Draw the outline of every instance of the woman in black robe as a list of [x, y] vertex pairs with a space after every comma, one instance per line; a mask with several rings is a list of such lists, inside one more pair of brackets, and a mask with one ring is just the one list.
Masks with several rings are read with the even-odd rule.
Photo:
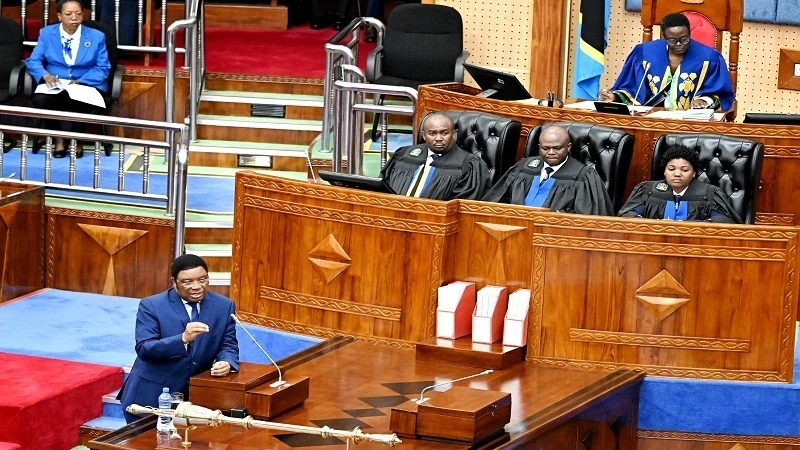
[[639, 217], [643, 218], [694, 221], [705, 221], [725, 223], [743, 223], [732, 207], [721, 189], [696, 179], [697, 171], [699, 167], [699, 157], [695, 151], [687, 148], [673, 148], [666, 151], [662, 159], [662, 164], [665, 168], [663, 180], [642, 182], [636, 186], [628, 199], [619, 211], [620, 217]]

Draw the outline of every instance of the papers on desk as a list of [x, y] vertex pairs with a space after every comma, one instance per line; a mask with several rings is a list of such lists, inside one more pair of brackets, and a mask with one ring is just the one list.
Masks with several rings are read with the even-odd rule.
[[593, 101], [582, 101], [580, 102], [565, 104], [564, 107], [566, 109], [573, 109], [588, 110], [595, 111], [596, 109]]
[[541, 99], [535, 98], [531, 97], [533, 98], [519, 100], [515, 100], [512, 102], [523, 104], [535, 106], [539, 106], [539, 103]]
[[98, 90], [92, 87], [78, 84], [71, 84], [65, 80], [58, 80], [58, 83], [53, 87], [49, 87], [45, 84], [41, 84], [37, 86], [35, 93], [50, 94], [57, 94], [63, 91], [67, 91], [71, 99], [85, 103], [102, 108], [106, 107], [103, 97]]
[[714, 110], [708, 109], [691, 109], [686, 111], [680, 110], [671, 111], [665, 110], [650, 113], [647, 117], [654, 118], [678, 120], [720, 121], [724, 121], [724, 113], [715, 113]]

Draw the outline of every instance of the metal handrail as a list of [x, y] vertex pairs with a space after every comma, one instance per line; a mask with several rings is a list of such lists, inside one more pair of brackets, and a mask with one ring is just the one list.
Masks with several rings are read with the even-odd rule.
[[[332, 152], [331, 137], [335, 125], [334, 114], [334, 95], [333, 84], [336, 77], [337, 65], [356, 65], [358, 60], [359, 46], [359, 32], [362, 26], [369, 27], [377, 30], [378, 46], [382, 43], [385, 27], [378, 19], [366, 17], [359, 17], [352, 21], [325, 44], [326, 58], [326, 66], [324, 82], [323, 103], [322, 133], [320, 139], [322, 152]], [[349, 41], [345, 44], [341, 43], [349, 37]]]
[[[8, 182], [21, 182], [55, 187], [60, 189], [153, 199], [165, 201], [165, 215], [175, 217], [175, 257], [183, 254], [185, 221], [185, 190], [188, 174], [187, 164], [189, 148], [189, 135], [188, 126], [181, 124], [135, 119], [126, 119], [106, 116], [74, 113], [20, 107], [0, 106], [0, 114], [40, 119], [72, 120], [87, 123], [132, 128], [165, 133], [165, 139], [161, 140], [129, 138], [61, 131], [53, 131], [41, 128], [6, 125], [0, 125], [0, 140], [7, 133], [22, 134], [19, 180], [3, 179]], [[101, 143], [118, 143], [120, 147], [118, 162], [117, 189], [100, 188], [99, 178], [101, 155]], [[127, 145], [143, 147], [142, 192], [125, 191], [124, 177], [125, 149]], [[150, 157], [151, 149], [162, 149], [167, 160], [167, 166], [178, 169], [167, 173], [168, 187], [165, 195], [149, 193]], [[52, 136], [70, 140], [68, 161], [69, 167], [69, 184], [51, 182]], [[27, 180], [28, 139], [30, 135], [46, 136], [44, 180]], [[95, 142], [92, 187], [76, 185], [77, 166], [76, 157], [78, 141]], [[169, 186], [177, 186], [181, 194], [177, 195]], [[0, 153], [0, 173], [2, 173], [3, 155]], [[180, 142], [176, 143], [176, 134], [180, 134]]]
[[[347, 81], [356, 77], [360, 71], [357, 67], [343, 65], [339, 72], [338, 79], [334, 83], [334, 96], [337, 101], [334, 105], [340, 113], [336, 115], [342, 119], [340, 125], [334, 128], [335, 132], [334, 137], [333, 171], [341, 172], [341, 156], [343, 149], [348, 158], [348, 174], [363, 174], [363, 155], [364, 113], [369, 112], [379, 114], [394, 114], [412, 116], [412, 123], [416, 123], [416, 113], [418, 100], [417, 91], [412, 88]], [[379, 105], [364, 102], [364, 94], [383, 95], [389, 95], [409, 98], [412, 103], [412, 107]], [[387, 136], [385, 127], [382, 131], [381, 156], [381, 167], [385, 166], [388, 156], [388, 150], [386, 144]], [[415, 128], [412, 133], [413, 143], [417, 141], [418, 133]], [[357, 137], [354, 143], [353, 137]]]

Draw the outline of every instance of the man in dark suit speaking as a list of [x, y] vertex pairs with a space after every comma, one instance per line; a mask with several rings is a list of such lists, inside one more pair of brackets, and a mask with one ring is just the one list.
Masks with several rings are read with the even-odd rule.
[[[238, 343], [235, 330], [235, 323], [231, 316], [234, 312], [234, 304], [230, 299], [207, 290], [209, 280], [206, 262], [196, 255], [187, 254], [179, 257], [172, 263], [171, 272], [173, 287], [162, 293], [143, 299], [139, 304], [135, 333], [137, 359], [125, 383], [118, 396], [124, 409], [133, 404], [157, 407], [159, 396], [165, 386], [172, 392], [182, 392], [188, 401], [189, 378], [210, 369], [212, 376], [225, 376], [238, 370]], [[127, 423], [139, 418], [126, 411], [125, 416]]]

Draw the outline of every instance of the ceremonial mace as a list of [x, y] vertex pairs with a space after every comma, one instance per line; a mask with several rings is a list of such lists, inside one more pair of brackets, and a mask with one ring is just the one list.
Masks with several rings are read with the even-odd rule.
[[258, 428], [307, 434], [318, 435], [324, 438], [330, 437], [345, 438], [349, 449], [351, 439], [356, 445], [364, 441], [378, 442], [392, 447], [402, 441], [394, 434], [370, 434], [364, 433], [357, 427], [352, 431], [336, 430], [327, 426], [319, 427], [296, 425], [257, 420], [249, 416], [242, 418], [228, 417], [222, 414], [220, 410], [213, 410], [187, 402], [180, 402], [175, 410], [169, 409], [161, 409], [133, 404], [127, 407], [127, 412], [137, 415], [148, 414], [170, 417], [176, 419], [185, 419], [186, 428], [183, 446], [187, 448], [192, 445], [188, 438], [188, 430], [193, 427], [202, 425], [215, 427], [224, 424], [238, 425], [247, 429]]

